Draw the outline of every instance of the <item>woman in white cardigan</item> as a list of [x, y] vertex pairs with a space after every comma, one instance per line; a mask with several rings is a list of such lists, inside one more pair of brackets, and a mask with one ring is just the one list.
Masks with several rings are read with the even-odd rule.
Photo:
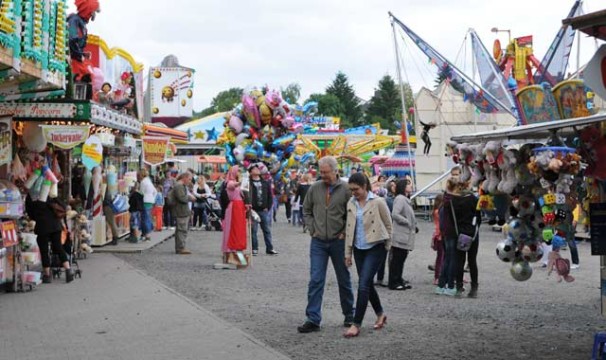
[[404, 281], [402, 276], [405, 262], [409, 252], [414, 249], [416, 227], [417, 223], [409, 197], [412, 191], [412, 186], [409, 180], [398, 180], [396, 183], [396, 196], [394, 200], [392, 213], [393, 229], [391, 253], [391, 261], [389, 267], [389, 278], [388, 287], [392, 290], [404, 290], [412, 288], [409, 284]]
[[144, 168], [139, 171], [138, 176], [138, 180], [140, 183], [140, 190], [143, 195], [144, 199], [144, 210], [142, 213], [142, 217], [141, 221], [142, 225], [142, 236], [144, 240], [150, 240], [150, 235], [153, 229], [152, 220], [152, 209], [154, 205], [157, 191], [151, 180], [147, 169]]

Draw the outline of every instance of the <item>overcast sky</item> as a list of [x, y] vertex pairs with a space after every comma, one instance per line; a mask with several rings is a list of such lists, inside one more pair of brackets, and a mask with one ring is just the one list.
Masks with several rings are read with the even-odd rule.
[[[380, 78], [385, 74], [396, 75], [392, 34], [387, 12], [390, 11], [449, 59], [454, 60], [459, 52], [464, 53], [463, 41], [468, 28], [474, 28], [490, 51], [495, 37], [490, 28], [511, 29], [512, 37], [534, 34], [535, 55], [541, 59], [575, 0], [525, 0], [310, 0], [302, 1], [272, 0], [232, 1], [214, 0], [101, 0], [102, 12], [89, 27], [89, 32], [101, 36], [111, 47], [122, 47], [147, 66], [158, 65], [166, 54], [176, 54], [182, 65], [196, 69], [194, 108], [200, 110], [208, 106], [216, 93], [227, 88], [268, 85], [275, 89], [295, 81], [301, 85], [304, 98], [314, 92], [323, 92], [339, 70], [347, 74], [360, 98], [369, 99]], [[404, 56], [405, 79], [410, 82], [415, 93], [422, 86], [433, 87], [433, 68], [409, 41], [407, 48], [400, 37], [401, 52]], [[587, 62], [595, 50], [594, 40], [584, 39], [581, 62]], [[586, 0], [584, 6], [586, 13], [605, 8], [604, 0]], [[498, 36], [504, 44], [508, 35], [501, 32]], [[576, 67], [576, 54], [572, 54], [571, 66]], [[468, 41], [466, 50], [469, 59], [471, 46]], [[456, 64], [464, 66], [461, 59]]]

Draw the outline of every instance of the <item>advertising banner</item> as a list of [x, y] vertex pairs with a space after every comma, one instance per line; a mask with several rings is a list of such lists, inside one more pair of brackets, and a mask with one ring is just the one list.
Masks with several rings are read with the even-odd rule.
[[71, 126], [63, 125], [59, 126], [47, 125], [40, 125], [44, 136], [47, 142], [63, 149], [71, 149], [84, 142], [89, 138], [90, 126]]
[[166, 155], [170, 137], [150, 137], [146, 136], [142, 138], [143, 144], [143, 159], [144, 163], [152, 166], [156, 166], [161, 164], [166, 161]]
[[82, 162], [87, 169], [91, 170], [96, 166], [100, 165], [103, 157], [103, 148], [100, 139], [95, 135], [91, 135], [86, 141], [82, 149]]

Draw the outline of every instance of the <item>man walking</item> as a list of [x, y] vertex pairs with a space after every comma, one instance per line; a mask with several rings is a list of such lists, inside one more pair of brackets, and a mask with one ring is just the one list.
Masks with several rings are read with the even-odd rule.
[[175, 242], [175, 250], [177, 254], [184, 255], [192, 254], [186, 247], [186, 240], [188, 232], [188, 228], [191, 211], [189, 207], [190, 202], [195, 201], [195, 197], [188, 192], [188, 186], [190, 186], [192, 181], [192, 175], [188, 172], [184, 172], [177, 177], [177, 180], [171, 194], [169, 194], [169, 202], [172, 207], [172, 214], [176, 219]]
[[[249, 166], [250, 180], [250, 196], [252, 208], [259, 216], [261, 228], [263, 233], [265, 244], [266, 254], [271, 255], [277, 255], [278, 253], [273, 247], [271, 229], [271, 213], [272, 201], [271, 186], [269, 182], [261, 178], [260, 174], [261, 174], [258, 164], [253, 164]], [[258, 253], [258, 239], [257, 235], [259, 224], [255, 221], [252, 225], [252, 253], [255, 257]]]
[[345, 241], [346, 207], [351, 195], [346, 182], [342, 181], [338, 176], [337, 162], [335, 158], [330, 155], [319, 160], [320, 181], [314, 183], [307, 192], [303, 205], [303, 211], [305, 223], [311, 235], [310, 254], [310, 279], [308, 287], [308, 302], [306, 310], [306, 322], [297, 328], [301, 334], [320, 330], [322, 301], [328, 261], [330, 257], [338, 280], [340, 301], [344, 320], [344, 326], [350, 327], [353, 322], [353, 294], [350, 274], [345, 262]]

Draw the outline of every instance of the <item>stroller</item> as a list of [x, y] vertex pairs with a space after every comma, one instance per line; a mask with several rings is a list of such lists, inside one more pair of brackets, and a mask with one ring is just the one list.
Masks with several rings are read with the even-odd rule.
[[222, 231], [221, 216], [221, 207], [219, 201], [215, 199], [211, 198], [204, 198], [202, 204], [203, 208], [207, 215], [207, 221], [205, 225], [205, 230], [210, 231], [213, 227], [217, 231]]
[[[77, 239], [72, 239], [72, 236], [68, 235], [67, 239], [63, 245], [62, 245], [67, 255], [70, 266], [73, 270], [74, 274], [74, 277], [81, 278], [82, 276], [82, 271], [80, 270], [77, 258], [79, 255], [77, 254], [80, 247], [79, 240]], [[52, 253], [52, 246], [51, 248], [50, 254], [51, 262], [51, 273], [53, 278], [60, 278], [62, 273], [64, 270], [61, 262], [57, 254]]]

